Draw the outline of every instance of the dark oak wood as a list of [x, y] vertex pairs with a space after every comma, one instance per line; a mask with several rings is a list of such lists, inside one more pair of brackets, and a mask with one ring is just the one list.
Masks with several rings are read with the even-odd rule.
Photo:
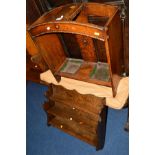
[[128, 76], [129, 74], [129, 0], [88, 0], [88, 2], [94, 2], [107, 4], [120, 6], [119, 7], [120, 9], [120, 15], [122, 26], [123, 43], [123, 55], [124, 53], [123, 58], [124, 62], [123, 63], [124, 66], [121, 67], [124, 67], [124, 74], [125, 72], [124, 76]]
[[[74, 90], [68, 90], [64, 88], [61, 86], [56, 86], [52, 84], [51, 86], [52, 88], [52, 92], [48, 92], [52, 95], [49, 96], [52, 97], [55, 101], [59, 102], [63, 102], [64, 104], [64, 101], [67, 105], [72, 104], [72, 106], [73, 106], [81, 108], [87, 112], [92, 112], [94, 114], [98, 114], [100, 113], [100, 109], [104, 106], [103, 105], [100, 98], [97, 98], [92, 95], [85, 95], [87, 96], [83, 95], [83, 96], [79, 94], [79, 93]], [[87, 102], [82, 102], [85, 101]], [[61, 95], [60, 93], [61, 91]], [[85, 108], [86, 107], [88, 108]]]
[[92, 95], [83, 95], [73, 90], [68, 90], [62, 87], [63, 86], [50, 85], [48, 90], [45, 95], [46, 95], [48, 101], [45, 102], [43, 106], [47, 114], [47, 123], [49, 126], [51, 125], [63, 131], [84, 141], [96, 147], [97, 150], [102, 149], [104, 145], [105, 138], [106, 120], [106, 114], [105, 99], [103, 98], [98, 98]]
[[[76, 35], [76, 38], [78, 43], [81, 50], [81, 54], [83, 59], [86, 61], [95, 62], [97, 61], [97, 57], [95, 51], [95, 49], [92, 38], [85, 36], [80, 35]], [[76, 22], [88, 23], [88, 19], [87, 14], [85, 10], [82, 10], [78, 17], [77, 16]]]
[[[26, 75], [28, 80], [36, 82], [40, 82], [40, 73], [46, 71], [49, 67], [58, 81], [61, 80], [61, 76], [112, 87], [114, 96], [115, 96], [117, 87], [123, 71], [128, 75], [129, 71], [129, 42], [128, 36], [129, 27], [128, 29], [129, 22], [128, 17], [128, 4], [122, 0], [87, 0], [90, 2], [106, 3], [112, 5], [117, 5], [118, 7], [93, 3], [85, 3], [67, 4], [73, 2], [87, 2], [84, 0], [64, 0], [60, 1], [52, 0], [27, 0], [27, 14], [26, 21], [29, 31], [26, 32], [27, 46], [26, 45], [27, 52]], [[73, 90], [68, 90], [60, 86], [46, 84], [49, 85], [49, 89], [46, 93], [47, 100], [44, 104], [44, 109], [47, 114], [47, 125], [56, 127], [61, 130], [86, 142], [96, 147], [97, 150], [102, 149], [104, 145], [106, 128], [107, 109], [105, 106], [105, 99], [96, 97], [92, 95], [83, 95]], [[104, 81], [97, 79], [90, 78], [90, 75], [95, 66], [99, 62], [104, 62], [109, 64], [109, 73], [111, 78], [111, 82]], [[84, 62], [76, 73], [72, 74], [61, 72], [62, 67], [68, 58], [84, 59]], [[49, 11], [48, 10], [52, 7], [57, 7]]]
[[[113, 86], [111, 85], [111, 81], [105, 81], [98, 79], [93, 79], [91, 76], [92, 73], [93, 75], [93, 71], [95, 67], [98, 64], [93, 62], [84, 61], [78, 70], [75, 74], [65, 73], [66, 72], [61, 72], [61, 70], [60, 70], [54, 74], [59, 75], [63, 77], [66, 77], [74, 79], [83, 81], [93, 83], [100, 85], [104, 85], [109, 87]], [[65, 63], [61, 66], [65, 65], [66, 62], [63, 62]]]
[[[40, 84], [40, 73], [45, 71], [48, 69], [47, 65], [44, 60], [41, 56], [39, 50], [34, 42], [30, 33], [26, 30], [26, 68], [26, 79], [35, 82], [39, 82]], [[26, 28], [27, 28], [36, 20], [43, 14], [47, 11], [48, 11], [48, 4], [46, 0], [26, 0]]]
[[40, 81], [40, 73], [41, 73], [44, 66], [43, 67], [42, 63], [38, 62], [40, 63], [34, 63], [31, 61], [31, 57], [28, 53], [27, 51], [26, 54], [26, 80], [28, 80], [39, 83]]
[[[95, 45], [95, 50], [97, 58], [97, 61], [103, 62], [107, 62], [107, 58], [106, 53], [105, 46], [102, 41], [95, 39], [93, 39], [94, 47]], [[94, 25], [104, 26], [106, 23], [108, 19], [104, 17], [98, 16], [88, 16], [88, 21], [91, 23], [96, 24]]]
[[27, 30], [26, 33], [26, 80], [29, 80], [35, 82], [39, 82], [40, 84], [40, 73], [41, 73], [47, 70], [48, 68], [46, 63], [40, 54], [40, 53], [36, 45], [32, 39], [31, 36]]
[[[81, 111], [80, 110], [73, 107], [70, 107], [64, 104], [59, 102], [55, 102], [55, 105], [53, 107], [49, 108], [47, 112], [49, 113], [47, 114], [51, 114], [55, 116], [59, 116], [68, 120], [69, 120], [73, 121], [72, 120], [77, 123], [81, 124], [81, 126], [89, 131], [90, 129], [90, 132], [95, 134], [96, 133], [96, 129], [95, 126], [97, 126], [97, 122], [92, 120], [91, 119], [91, 115], [89, 113], [85, 113]], [[88, 121], [89, 119], [89, 123]]]
[[119, 12], [117, 12], [114, 17], [113, 20], [114, 21], [110, 23], [108, 27], [107, 33], [109, 37], [106, 39], [105, 43], [107, 55], [109, 55], [108, 57], [108, 61], [110, 65], [112, 76], [111, 74], [112, 80], [113, 95], [114, 94], [116, 94], [118, 84], [121, 77], [118, 75], [121, 75], [122, 71], [122, 69], [123, 61], [122, 63], [123, 57], [123, 46], [122, 41], [123, 41], [121, 29], [121, 24], [120, 20], [121, 20], [119, 16]]
[[50, 9], [50, 6], [47, 0], [26, 0], [26, 24], [29, 25], [30, 25], [36, 20], [43, 14]]
[[[67, 21], [53, 21], [55, 22], [50, 22], [38, 25], [35, 27], [30, 27], [30, 32], [33, 38], [36, 38], [46, 34], [57, 33], [69, 33], [78, 34], [90, 37], [104, 41], [104, 34], [103, 32], [104, 28], [102, 27], [96, 26], [92, 24], [84, 24], [75, 22]], [[87, 31], [86, 29], [87, 26]]]
[[[119, 16], [119, 8], [115, 6], [93, 3], [77, 3], [75, 4], [70, 4], [53, 9], [55, 10], [50, 11], [37, 20], [36, 22], [29, 27], [29, 31], [33, 37], [39, 48], [42, 56], [55, 76], [64, 76], [88, 82], [99, 84], [112, 87], [113, 92], [113, 96], [116, 96], [117, 86], [120, 80], [122, 72], [122, 68], [123, 63], [121, 61], [123, 58], [123, 46], [122, 41], [121, 22]], [[79, 45], [81, 52], [82, 60], [86, 61], [79, 70], [78, 74], [71, 74], [59, 72], [69, 55], [66, 46], [64, 47], [65, 42], [60, 34], [61, 33], [68, 33], [75, 34], [76, 40]], [[89, 79], [90, 73], [93, 69], [93, 63], [97, 62], [98, 58], [102, 54], [97, 54], [92, 38], [102, 41], [103, 45], [102, 50], [105, 46], [105, 50], [103, 50], [102, 59], [106, 59], [109, 66], [109, 74], [111, 78], [111, 82], [107, 81], [95, 79]], [[98, 18], [102, 19], [103, 21], [101, 25], [95, 25], [89, 22], [89, 16], [100, 16]], [[90, 64], [86, 65], [88, 61]], [[54, 45], [51, 45], [53, 41]]]

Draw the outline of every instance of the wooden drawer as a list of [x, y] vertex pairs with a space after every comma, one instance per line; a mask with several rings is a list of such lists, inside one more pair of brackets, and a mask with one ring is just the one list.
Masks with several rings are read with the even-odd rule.
[[74, 90], [70, 90], [66, 89], [61, 86], [57, 86], [52, 84], [50, 87], [49, 91], [47, 91], [46, 95], [49, 99], [54, 101], [56, 102], [60, 102], [68, 105], [69, 106], [77, 108], [83, 111], [95, 114], [100, 114], [101, 110], [104, 106], [104, 100], [102, 98], [98, 98], [92, 95], [84, 95], [80, 94], [76, 91]]

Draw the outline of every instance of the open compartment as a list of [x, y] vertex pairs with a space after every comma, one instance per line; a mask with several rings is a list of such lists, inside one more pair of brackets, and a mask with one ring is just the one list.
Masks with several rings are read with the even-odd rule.
[[116, 94], [117, 86], [119, 82], [121, 73], [121, 68], [122, 46], [121, 25], [119, 16], [118, 7], [114, 6], [107, 5], [95, 3], [77, 3], [75, 4], [70, 4], [63, 6], [57, 8], [52, 10], [45, 14], [36, 21], [29, 29], [30, 32], [34, 40], [38, 46], [42, 55], [55, 77], [65, 77], [83, 81], [97, 84], [112, 87], [114, 97]]
[[58, 71], [54, 74], [59, 75], [63, 77], [66, 77], [75, 79], [92, 83], [94, 83], [102, 85], [111, 86], [110, 83], [111, 82], [110, 77], [110, 73], [108, 63], [97, 62], [93, 62], [83, 61], [82, 59], [66, 58], [65, 62], [63, 64]]

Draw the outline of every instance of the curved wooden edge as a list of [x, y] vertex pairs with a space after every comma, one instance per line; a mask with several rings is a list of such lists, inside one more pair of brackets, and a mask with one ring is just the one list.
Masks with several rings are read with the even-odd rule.
[[51, 71], [49, 70], [45, 72], [40, 74], [40, 80], [45, 82], [49, 84], [60, 85], [69, 90], [76, 90], [78, 93], [83, 94], [91, 94], [97, 97], [104, 98], [106, 98], [106, 103], [105, 105], [111, 108], [116, 109], [121, 109], [129, 102], [127, 102], [129, 95], [129, 77], [123, 77], [120, 81], [119, 85], [118, 86], [117, 93], [115, 97], [113, 97], [112, 89], [109, 87], [103, 86], [99, 86], [99, 85], [86, 82], [72, 79], [63, 77], [62, 78], [61, 82], [59, 83], [55, 80]]
[[92, 24], [86, 23], [82, 23], [71, 21], [53, 21], [55, 22], [50, 22], [39, 24], [30, 28], [29, 30], [32, 36], [33, 37], [37, 37], [41, 35], [52, 33], [67, 33], [78, 34], [86, 36], [103, 41], [104, 41], [104, 34], [107, 28], [99, 26]]

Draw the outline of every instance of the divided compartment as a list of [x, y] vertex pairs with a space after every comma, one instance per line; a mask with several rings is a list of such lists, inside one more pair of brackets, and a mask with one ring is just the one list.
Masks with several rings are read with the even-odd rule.
[[[109, 66], [107, 62], [107, 58], [106, 53], [105, 44], [103, 41], [89, 37], [82, 35], [78, 34], [66, 33], [59, 33], [59, 39], [63, 47], [66, 58], [59, 69], [55, 74], [64, 77], [72, 78], [77, 80], [81, 80], [87, 82], [98, 84], [102, 85], [111, 86], [111, 82], [110, 75]], [[87, 8], [83, 8], [85, 9], [83, 10], [76, 15], [72, 20], [78, 22], [96, 24], [96, 25], [104, 27], [107, 22], [108, 22], [109, 18], [108, 16], [90, 15], [83, 13], [85, 12]]]
[[97, 64], [96, 62], [95, 68], [94, 66], [92, 73], [91, 71], [90, 77], [93, 79], [104, 81], [110, 82], [108, 81], [110, 81], [109, 66], [107, 63], [98, 62]]
[[67, 58], [66, 59], [62, 66], [58, 72], [57, 74], [60, 75], [70, 77], [77, 79], [79, 79], [88, 80], [88, 79], [93, 81], [94, 80], [98, 80], [108, 82], [110, 82], [109, 65], [107, 63], [97, 62], [86, 62], [81, 59]]
[[75, 74], [80, 68], [83, 62], [84, 61], [80, 59], [68, 58], [67, 57], [66, 62], [65, 61], [63, 65], [60, 69], [60, 72], [72, 74]]
[[117, 87], [121, 78], [122, 68], [122, 62], [123, 52], [121, 26], [121, 22], [119, 12], [119, 8], [116, 6], [112, 6], [103, 4], [93, 3], [77, 3], [75, 4], [70, 4], [56, 8], [50, 11], [42, 16], [34, 23], [29, 27], [29, 31], [38, 47], [43, 58], [52, 72], [58, 82], [59, 82], [60, 77], [65, 77], [87, 82], [101, 85], [111, 87], [113, 92], [113, 96], [115, 96], [117, 91]]

